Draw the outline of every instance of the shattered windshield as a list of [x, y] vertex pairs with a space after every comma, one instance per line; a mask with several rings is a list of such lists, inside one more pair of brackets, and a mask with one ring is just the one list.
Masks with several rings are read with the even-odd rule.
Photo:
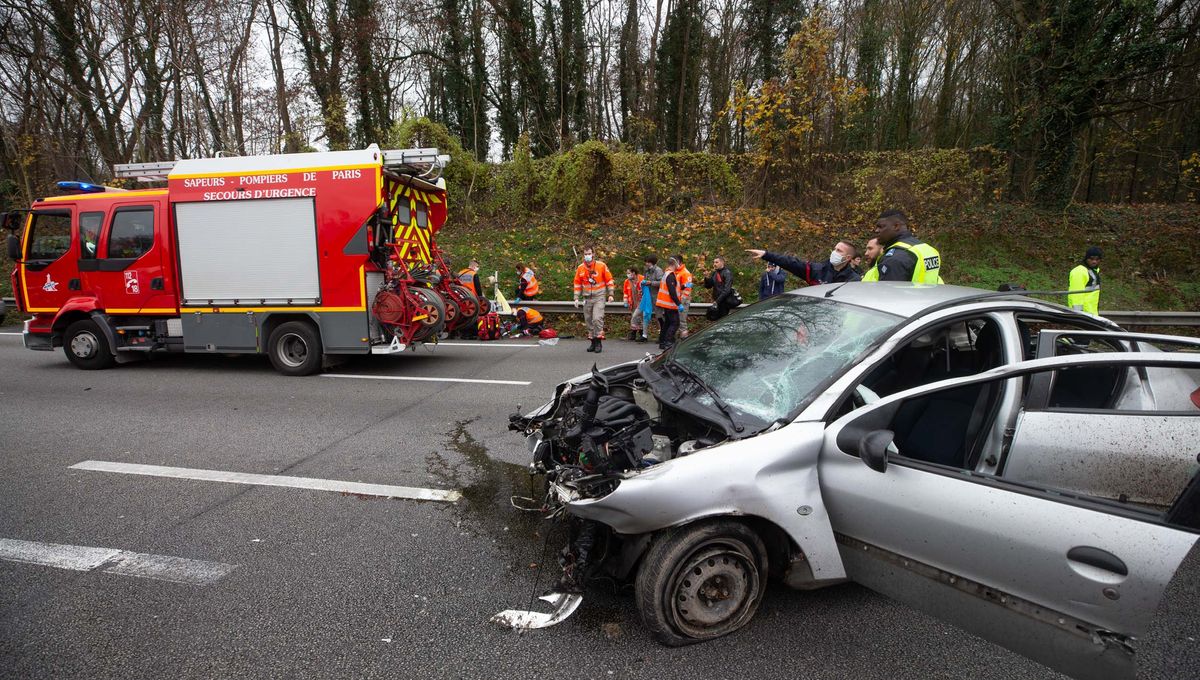
[[[689, 370], [711, 387], [729, 406], [766, 423], [789, 417], [801, 407], [812, 391], [826, 379], [843, 371], [855, 362], [867, 347], [902, 320], [899, 316], [834, 301], [797, 295], [781, 295], [755, 305], [726, 318], [680, 345], [660, 361], [673, 361]], [[708, 406], [716, 405], [710, 394], [700, 393], [696, 399]]]

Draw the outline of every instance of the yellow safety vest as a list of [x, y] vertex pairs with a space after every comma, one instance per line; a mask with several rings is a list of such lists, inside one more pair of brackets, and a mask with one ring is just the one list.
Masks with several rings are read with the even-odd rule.
[[[1086, 293], [1076, 293], [1068, 295], [1068, 306], [1079, 309], [1093, 316], [1098, 316], [1098, 304], [1100, 293], [1099, 289]], [[1093, 274], [1092, 270], [1081, 263], [1070, 272], [1068, 290], [1074, 291], [1085, 289], [1097, 283], [1096, 278]]]
[[[909, 244], [897, 241], [888, 247], [900, 247], [913, 253], [917, 257], [912, 279], [913, 283], [937, 284], [943, 282], [940, 276], [940, 254], [936, 249], [926, 243]], [[878, 273], [875, 278], [871, 280], [878, 280]], [[865, 275], [863, 280], [868, 280]]]
[[862, 281], [865, 282], [879, 282], [879, 273], [878, 266], [876, 265], [871, 267], [868, 271], [863, 274]]

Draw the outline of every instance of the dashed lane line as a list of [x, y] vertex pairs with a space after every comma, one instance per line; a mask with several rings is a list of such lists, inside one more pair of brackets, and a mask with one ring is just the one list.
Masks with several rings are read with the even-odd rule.
[[32, 564], [77, 571], [93, 571], [99, 569], [105, 573], [192, 585], [206, 586], [215, 583], [235, 569], [236, 565], [171, 556], [140, 553], [118, 549], [37, 542], [11, 539], [0, 539], [0, 560]]
[[350, 379], [385, 380], [428, 382], [442, 382], [459, 383], [505, 385], [525, 386], [532, 385], [530, 381], [497, 380], [485, 379], [457, 378], [433, 377], [403, 376], [363, 375], [326, 373], [319, 376], [323, 378]]
[[72, 469], [195, 480], [305, 489], [394, 498], [454, 502], [461, 498], [460, 491], [364, 483], [291, 476], [271, 475], [161, 466], [90, 460], [86, 460], [71, 466]]

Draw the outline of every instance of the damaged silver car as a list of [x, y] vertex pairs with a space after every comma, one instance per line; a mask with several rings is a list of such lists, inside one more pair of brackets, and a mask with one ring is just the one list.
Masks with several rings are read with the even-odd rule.
[[[527, 436], [535, 471], [549, 480], [545, 510], [569, 522], [569, 540], [559, 556], [563, 571], [548, 601], [573, 609], [595, 576], [632, 582], [639, 612], [647, 630], [663, 644], [682, 645], [726, 635], [752, 620], [771, 578], [804, 590], [852, 580], [940, 617], [1052, 667], [1080, 677], [1132, 677], [1138, 636], [1148, 628], [1160, 596], [1200, 532], [1200, 340], [1125, 332], [1114, 324], [1026, 296], [956, 287], [853, 283], [805, 288], [747, 307], [656, 357], [597, 371], [558, 386], [552, 401], [532, 413], [512, 417], [511, 428]], [[562, 621], [562, 612], [525, 619], [534, 626]]]

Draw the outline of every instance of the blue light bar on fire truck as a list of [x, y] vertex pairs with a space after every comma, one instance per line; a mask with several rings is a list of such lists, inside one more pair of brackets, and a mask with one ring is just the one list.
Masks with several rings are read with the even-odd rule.
[[106, 191], [106, 187], [85, 182], [79, 181], [59, 181], [56, 186], [62, 191], [74, 193], [98, 193]]

